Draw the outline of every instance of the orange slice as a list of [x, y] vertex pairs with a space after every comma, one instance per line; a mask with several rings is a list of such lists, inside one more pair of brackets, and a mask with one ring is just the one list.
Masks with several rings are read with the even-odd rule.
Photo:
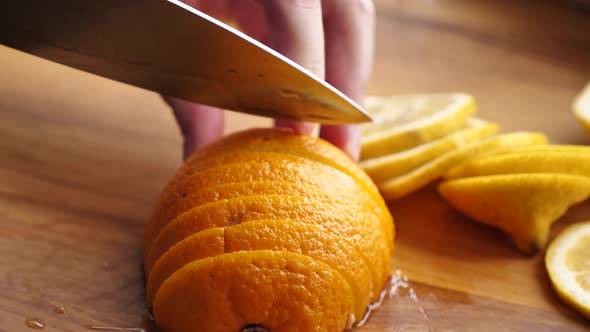
[[186, 265], [166, 280], [156, 295], [153, 308], [156, 322], [163, 331], [172, 332], [201, 331], [232, 332], [240, 331], [246, 327], [258, 327], [275, 332], [309, 331], [340, 332], [351, 325], [354, 320], [351, 289], [343, 276], [326, 264], [303, 255], [289, 252], [263, 250], [234, 252], [199, 260]]
[[[169, 186], [161, 194], [150, 219], [146, 225], [144, 237], [144, 254], [148, 253], [153, 241], [162, 228], [183, 210], [177, 206], [193, 207], [187, 203], [186, 197], [195, 192], [202, 192], [203, 189], [225, 184], [237, 182], [270, 181], [290, 182], [300, 185], [309, 185], [324, 191], [330, 195], [336, 200], [343, 199], [352, 207], [356, 205], [363, 206], [368, 206], [368, 210], [378, 214], [381, 226], [389, 239], [388, 246], [391, 254], [393, 247], [393, 240], [394, 234], [392, 218], [387, 209], [369, 196], [358, 183], [346, 174], [336, 169], [315, 161], [288, 155], [281, 155], [282, 159], [276, 158], [258, 162], [246, 162], [222, 165], [204, 170], [176, 182], [175, 185]], [[258, 193], [279, 194], [287, 193], [279, 187], [269, 192], [265, 191]], [[191, 195], [191, 200], [197, 203], [203, 200]], [[309, 188], [305, 192], [314, 193]]]
[[191, 235], [206, 229], [217, 227], [226, 227], [249, 221], [268, 219], [274, 220], [287, 219], [309, 224], [318, 225], [350, 242], [362, 253], [373, 268], [376, 278], [375, 284], [382, 285], [389, 276], [390, 268], [389, 252], [385, 235], [379, 227], [381, 221], [376, 217], [361, 217], [351, 209], [344, 213], [346, 207], [330, 202], [317, 201], [294, 196], [269, 195], [242, 197], [209, 203], [192, 209], [176, 218], [163, 229], [154, 242], [152, 248], [144, 260], [147, 267], [152, 266], [169, 248]]
[[325, 140], [309, 136], [295, 134], [291, 130], [276, 128], [255, 128], [229, 135], [220, 140], [210, 144], [195, 153], [187, 160], [185, 168], [190, 169], [193, 162], [206, 156], [218, 155], [223, 152], [232, 151], [271, 151], [294, 155], [318, 161], [331, 166], [340, 170], [367, 184], [375, 193], [379, 193], [371, 180], [354, 161], [353, 161], [342, 151]]
[[217, 157], [224, 153], [239, 151], [245, 152], [250, 151], [264, 151], [279, 152], [285, 154], [293, 155], [320, 162], [335, 168], [349, 175], [360, 182], [372, 196], [374, 200], [386, 208], [385, 202], [380, 195], [376, 186], [367, 174], [341, 150], [330, 143], [324, 140], [309, 136], [295, 134], [291, 130], [278, 128], [254, 128], [229, 135], [206, 146], [192, 155], [178, 172], [176, 178], [182, 178], [186, 172], [190, 172], [192, 165], [200, 160]]
[[268, 250], [296, 252], [325, 263], [340, 273], [347, 281], [353, 291], [354, 299], [354, 313], [357, 320], [362, 318], [369, 303], [373, 298], [373, 277], [370, 269], [363, 257], [356, 249], [346, 241], [318, 226], [300, 223], [289, 220], [257, 220], [225, 228], [212, 228], [192, 235], [176, 244], [159, 259], [149, 276], [148, 283], [148, 298], [151, 302], [156, 292], [164, 281], [177, 270], [190, 262], [207, 257], [235, 251]]

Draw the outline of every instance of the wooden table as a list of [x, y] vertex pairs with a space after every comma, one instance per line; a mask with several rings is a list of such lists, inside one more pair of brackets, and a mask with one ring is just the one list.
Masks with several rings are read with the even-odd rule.
[[[85, 74], [1, 47], [0, 52], [0, 331], [29, 331], [24, 320], [38, 317], [46, 326], [45, 331], [84, 331], [86, 326], [141, 327], [148, 331], [157, 330], [148, 319], [144, 296], [140, 251], [143, 225], [158, 192], [180, 163], [180, 139], [170, 112], [155, 94]], [[569, 112], [573, 96], [590, 78], [590, 13], [555, 1], [477, 1], [377, 0], [378, 16], [377, 56], [369, 92], [376, 94], [465, 91], [476, 95], [482, 117], [499, 122], [505, 130], [536, 130], [546, 133], [554, 141], [588, 145], [588, 140]], [[590, 322], [560, 303], [549, 284], [541, 254], [531, 258], [520, 255], [500, 232], [469, 221], [445, 205], [430, 187], [405, 199], [391, 204], [398, 232], [394, 269], [409, 278], [410, 284], [380, 308], [361, 331], [588, 331]], [[572, 222], [590, 218], [590, 203], [572, 208], [553, 228], [554, 232]], [[268, 120], [233, 114], [228, 118], [227, 131], [268, 124]], [[66, 313], [56, 313], [56, 307], [65, 307]]]

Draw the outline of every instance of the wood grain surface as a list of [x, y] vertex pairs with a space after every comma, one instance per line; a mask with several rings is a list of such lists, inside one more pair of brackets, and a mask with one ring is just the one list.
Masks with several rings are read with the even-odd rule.
[[[5, 48], [0, 48], [0, 332], [30, 331], [26, 319], [37, 318], [45, 325], [44, 331], [85, 331], [90, 326], [132, 328], [124, 331], [157, 331], [147, 314], [141, 265], [141, 241], [144, 222], [158, 193], [180, 163], [181, 140], [169, 110], [155, 94], [76, 71]], [[504, 130], [535, 130], [544, 132], [555, 142], [586, 144], [590, 142], [570, 113], [570, 102], [590, 77], [590, 13], [574, 5], [556, 1], [479, 1], [379, 0], [377, 4], [378, 20], [375, 68], [369, 92], [381, 95], [424, 92], [471, 92], [478, 99], [481, 117], [500, 122]], [[430, 187], [390, 205], [398, 232], [393, 272], [409, 278], [408, 286], [402, 284], [396, 295], [386, 301], [359, 331], [589, 331], [590, 322], [560, 302], [548, 282], [541, 254], [531, 258], [521, 255], [499, 231], [474, 223], [446, 206]], [[270, 120], [231, 113], [226, 122], [227, 131], [269, 124]], [[553, 234], [572, 222], [590, 219], [590, 203], [575, 206], [553, 228]]]

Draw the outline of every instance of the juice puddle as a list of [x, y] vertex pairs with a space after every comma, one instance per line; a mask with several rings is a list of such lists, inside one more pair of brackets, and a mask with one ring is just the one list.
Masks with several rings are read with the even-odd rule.
[[369, 305], [365, 314], [363, 317], [354, 327], [362, 327], [368, 320], [373, 311], [374, 311], [381, 306], [386, 296], [391, 299], [401, 294], [402, 289], [403, 290], [407, 291], [409, 298], [416, 303], [418, 310], [422, 315], [424, 319], [428, 319], [428, 316], [415, 291], [409, 284], [407, 276], [403, 275], [400, 270], [396, 270], [395, 274], [390, 277], [388, 282], [381, 292], [377, 301]]
[[415, 292], [413, 288], [410, 288], [409, 291], [409, 295], [410, 299], [414, 301], [417, 304], [419, 312], [422, 314], [423, 318], [428, 319], [428, 317], [424, 308], [421, 304], [418, 297]]
[[42, 322], [39, 318], [28, 318], [25, 320], [25, 324], [28, 328], [35, 329], [44, 329], [46, 326], [46, 324]]

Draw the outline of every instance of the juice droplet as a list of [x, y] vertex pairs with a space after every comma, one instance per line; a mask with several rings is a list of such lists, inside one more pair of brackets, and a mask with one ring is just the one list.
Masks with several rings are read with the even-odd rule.
[[55, 313], [61, 314], [65, 314], [67, 311], [65, 307], [63, 307], [59, 306], [61, 307], [56, 307], [54, 310]]
[[25, 322], [25, 325], [30, 328], [33, 329], [43, 329], [47, 326], [38, 318], [27, 318]]
[[409, 287], [407, 276], [403, 275], [402, 274], [400, 270], [396, 270], [396, 271], [395, 275], [391, 276], [389, 283], [389, 287], [388, 294], [389, 298], [392, 298], [396, 296], [401, 289], [408, 289]]
[[354, 327], [359, 327], [364, 325], [368, 320], [371, 314], [377, 309], [381, 306], [386, 297], [391, 298], [395, 297], [400, 289], [406, 289], [410, 288], [407, 277], [399, 270], [396, 270], [395, 275], [390, 276], [389, 280], [381, 291], [378, 298], [376, 302], [368, 304], [367, 310], [361, 320], [354, 325]]

